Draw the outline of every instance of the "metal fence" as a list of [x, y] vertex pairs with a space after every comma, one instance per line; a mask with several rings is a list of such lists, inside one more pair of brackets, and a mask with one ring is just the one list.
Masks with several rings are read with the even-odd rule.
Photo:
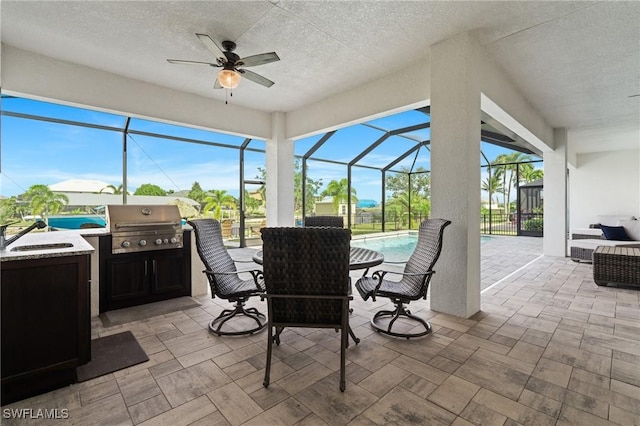
[[[515, 236], [519, 235], [532, 236], [542, 236], [542, 230], [543, 214], [533, 213], [522, 213], [520, 217], [522, 225], [519, 227], [517, 214], [494, 214], [490, 215], [486, 214], [481, 215], [481, 234], [496, 235], [504, 235]], [[380, 232], [382, 229], [382, 221], [380, 215], [363, 218], [356, 217], [352, 224], [351, 229], [356, 233], [361, 233]], [[406, 230], [410, 228], [405, 218], [391, 214], [385, 219], [385, 231], [391, 231]], [[422, 220], [428, 217], [417, 216], [412, 219], [411, 229], [416, 230]], [[302, 218], [296, 218], [296, 222], [297, 226], [302, 226]]]
[[516, 215], [512, 214], [495, 214], [485, 214], [481, 215], [481, 234], [500, 235], [518, 235]]
[[513, 235], [536, 236], [542, 236], [543, 232], [543, 219], [544, 215], [541, 213], [521, 213], [519, 219], [517, 214], [494, 214], [490, 215], [486, 214], [481, 215], [481, 233], [495, 235]]

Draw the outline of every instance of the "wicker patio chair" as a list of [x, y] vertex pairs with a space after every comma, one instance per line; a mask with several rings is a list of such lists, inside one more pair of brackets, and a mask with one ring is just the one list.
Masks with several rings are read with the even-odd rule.
[[[212, 297], [219, 297], [236, 303], [234, 309], [224, 309], [209, 325], [210, 331], [217, 335], [235, 335], [252, 334], [266, 327], [266, 316], [254, 308], [244, 308], [245, 303], [250, 297], [259, 296], [264, 290], [264, 285], [261, 270], [238, 271], [234, 261], [225, 248], [223, 243], [220, 223], [214, 219], [198, 219], [187, 221], [194, 228], [197, 251], [206, 268], [203, 272], [206, 274], [211, 288]], [[238, 315], [243, 315], [254, 320], [256, 324], [254, 328], [226, 331], [221, 328], [229, 320]], [[253, 279], [243, 280], [238, 276], [238, 272], [250, 272]]]
[[262, 233], [263, 245], [263, 266], [266, 291], [264, 295], [268, 303], [268, 345], [264, 387], [268, 387], [270, 379], [270, 372], [273, 343], [280, 344], [280, 334], [285, 327], [324, 328], [333, 328], [341, 331], [340, 360], [340, 390], [345, 391], [345, 353], [350, 332], [348, 311], [351, 298], [349, 271], [350, 231], [346, 229], [328, 228], [280, 228], [264, 228]]
[[[370, 297], [374, 302], [378, 296], [388, 298], [396, 305], [394, 311], [386, 310], [378, 311], [371, 319], [372, 327], [378, 331], [392, 336], [409, 338], [423, 336], [431, 332], [431, 326], [427, 321], [412, 314], [404, 305], [413, 300], [426, 299], [428, 287], [431, 277], [435, 272], [433, 268], [441, 252], [444, 228], [450, 224], [450, 220], [438, 219], [426, 219], [420, 224], [417, 246], [404, 268], [404, 272], [396, 272], [385, 270], [379, 270], [373, 273], [371, 277], [364, 276], [356, 282], [356, 288], [365, 301]], [[415, 333], [395, 332], [392, 327], [401, 316], [420, 323], [426, 330]], [[401, 275], [400, 281], [392, 281], [385, 278], [389, 274]], [[391, 318], [386, 328], [377, 321], [382, 318]]]
[[343, 217], [339, 216], [307, 216], [304, 220], [304, 227], [328, 227], [343, 228], [344, 226]]

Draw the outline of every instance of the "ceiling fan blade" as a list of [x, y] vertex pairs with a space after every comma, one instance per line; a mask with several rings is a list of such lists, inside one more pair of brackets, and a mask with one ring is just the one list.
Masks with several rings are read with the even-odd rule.
[[264, 86], [268, 88], [275, 84], [274, 82], [258, 74], [248, 70], [240, 69], [242, 70], [238, 70], [241, 74], [249, 80], [250, 80], [256, 83]]
[[196, 33], [196, 35], [209, 50], [214, 54], [215, 58], [224, 58], [226, 62], [226, 58], [222, 50], [213, 40], [209, 35]]
[[266, 53], [254, 55], [238, 60], [243, 63], [242, 67], [249, 67], [266, 64], [280, 60], [279, 56], [274, 52], [269, 52], [271, 53]]
[[220, 67], [220, 65], [212, 63], [199, 61], [183, 60], [167, 59], [167, 62], [174, 64], [200, 64], [209, 65], [215, 67]]

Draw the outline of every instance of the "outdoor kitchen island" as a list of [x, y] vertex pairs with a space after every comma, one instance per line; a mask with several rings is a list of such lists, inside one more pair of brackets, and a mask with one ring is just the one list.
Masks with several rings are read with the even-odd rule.
[[106, 210], [108, 235], [99, 236], [99, 290], [100, 294], [99, 313], [184, 296], [190, 296], [192, 292], [191, 277], [191, 252], [190, 229], [183, 228], [179, 210], [176, 205], [107, 205]]
[[60, 232], [48, 232], [27, 235], [11, 244], [0, 253], [1, 269], [1, 345], [2, 405], [76, 382], [75, 368], [90, 361], [91, 324], [90, 319], [90, 282], [89, 273], [90, 255], [94, 249], [79, 235]]
[[[100, 242], [111, 241], [111, 234], [107, 228], [88, 229], [33, 233], [25, 235], [0, 252], [2, 301], [1, 337], [2, 361], [2, 405], [75, 382], [75, 367], [90, 361], [90, 348], [92, 335], [91, 322], [100, 316], [100, 287], [105, 284], [100, 282]], [[126, 254], [119, 259], [126, 263], [133, 257], [142, 258], [142, 271], [146, 265], [149, 273], [156, 267], [156, 273], [164, 279], [171, 276], [162, 272], [164, 260], [175, 267], [176, 261], [182, 277], [180, 281], [187, 295], [196, 297], [207, 294], [208, 284], [202, 271], [204, 267], [198, 257], [189, 255], [195, 249], [189, 225], [184, 227], [184, 248], [167, 250], [162, 254], [155, 250]]]

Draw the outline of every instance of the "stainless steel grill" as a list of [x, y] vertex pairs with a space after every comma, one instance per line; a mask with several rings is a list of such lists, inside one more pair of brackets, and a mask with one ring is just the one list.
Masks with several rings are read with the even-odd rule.
[[107, 225], [112, 237], [112, 253], [116, 254], [167, 249], [182, 248], [183, 244], [183, 233], [180, 214], [177, 206], [173, 205], [108, 205], [106, 209]]

